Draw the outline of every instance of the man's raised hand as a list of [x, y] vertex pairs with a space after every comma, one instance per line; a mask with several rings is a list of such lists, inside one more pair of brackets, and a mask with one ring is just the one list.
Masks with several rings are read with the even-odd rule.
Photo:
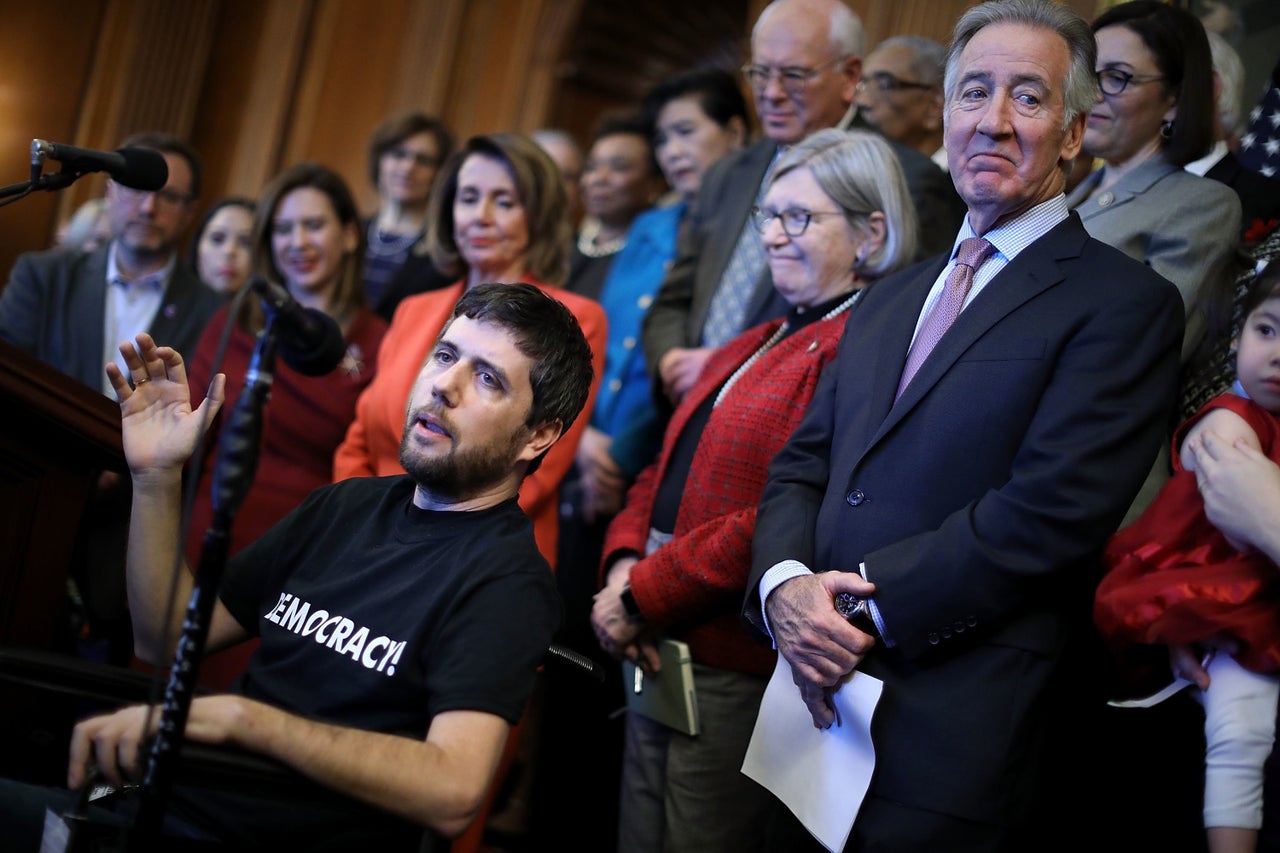
[[193, 412], [185, 368], [181, 354], [169, 347], [157, 346], [149, 334], [141, 332], [134, 342], [125, 342], [119, 347], [129, 371], [128, 378], [115, 363], [109, 363], [105, 368], [121, 406], [124, 451], [134, 475], [154, 470], [180, 468], [190, 456], [197, 442], [224, 402], [225, 378], [221, 373], [214, 378], [205, 401]]

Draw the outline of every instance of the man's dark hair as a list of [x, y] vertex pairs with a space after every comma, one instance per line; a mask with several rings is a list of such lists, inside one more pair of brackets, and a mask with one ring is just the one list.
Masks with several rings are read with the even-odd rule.
[[453, 135], [443, 121], [436, 117], [419, 112], [410, 112], [388, 118], [373, 132], [368, 149], [368, 173], [373, 186], [378, 187], [380, 161], [387, 152], [410, 137], [423, 133], [431, 134], [436, 147], [435, 158], [437, 167], [443, 164], [453, 152], [455, 143]]
[[[543, 423], [558, 422], [564, 434], [585, 406], [594, 374], [591, 349], [575, 317], [564, 305], [535, 286], [524, 283], [483, 283], [467, 290], [455, 305], [450, 322], [460, 316], [500, 326], [511, 334], [519, 351], [531, 360], [530, 377], [533, 401], [526, 423], [530, 428]], [[541, 455], [530, 464], [528, 473], [532, 473], [541, 462]]]
[[160, 132], [142, 132], [130, 136], [121, 143], [120, 147], [142, 148], [175, 155], [187, 161], [191, 174], [190, 194], [193, 199], [199, 197], [202, 183], [202, 160], [193, 147], [187, 142], [172, 134]]

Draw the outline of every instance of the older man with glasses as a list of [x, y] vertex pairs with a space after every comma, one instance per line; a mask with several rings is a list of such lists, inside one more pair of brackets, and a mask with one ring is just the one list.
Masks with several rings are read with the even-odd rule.
[[947, 48], [937, 42], [919, 36], [899, 36], [884, 40], [866, 58], [856, 96], [860, 119], [890, 139], [912, 148], [929, 157], [944, 171], [948, 170], [947, 156], [943, 144], [943, 78]]
[[18, 258], [0, 300], [0, 337], [105, 394], [114, 393], [103, 373], [103, 363], [119, 359], [117, 343], [147, 331], [158, 343], [191, 352], [222, 298], [204, 285], [178, 254], [178, 242], [191, 221], [200, 186], [201, 166], [199, 155], [185, 142], [168, 134], [146, 133], [126, 138], [121, 147], [147, 148], [162, 154], [168, 169], [167, 183], [157, 192], [136, 190], [107, 180], [104, 200], [112, 234], [111, 243], [90, 253], [65, 249], [27, 253]]
[[[863, 30], [860, 19], [841, 0], [775, 0], [764, 9], [753, 28], [750, 61], [742, 70], [751, 87], [764, 139], [723, 159], [707, 172], [697, 199], [686, 218], [676, 257], [646, 317], [643, 341], [650, 372], [666, 400], [676, 403], [696, 380], [710, 353], [745, 329], [784, 314], [785, 307], [773, 287], [760, 242], [749, 217], [780, 151], [821, 129], [849, 126], [855, 92], [862, 73]], [[920, 222], [924, 255], [950, 248], [945, 235], [955, 234], [964, 212], [950, 181], [923, 154], [891, 141], [902, 166]]]

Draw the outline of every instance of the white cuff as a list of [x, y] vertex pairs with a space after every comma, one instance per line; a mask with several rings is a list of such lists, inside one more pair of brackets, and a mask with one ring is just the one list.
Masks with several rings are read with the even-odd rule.
[[776, 645], [768, 619], [766, 604], [769, 595], [782, 583], [793, 578], [814, 574], [811, 570], [802, 563], [796, 560], [784, 560], [770, 567], [763, 575], [758, 586], [760, 596], [762, 617], [765, 628], [775, 649]]

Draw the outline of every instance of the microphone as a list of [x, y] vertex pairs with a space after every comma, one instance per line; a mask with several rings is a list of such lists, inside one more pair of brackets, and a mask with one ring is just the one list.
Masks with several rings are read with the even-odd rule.
[[155, 192], [163, 188], [168, 180], [168, 166], [161, 153], [150, 149], [136, 148], [123, 148], [113, 152], [104, 152], [57, 143], [53, 143], [40, 139], [33, 139], [31, 146], [32, 170], [38, 176], [38, 169], [45, 159], [57, 161], [63, 165], [63, 171], [73, 173], [77, 176], [90, 172], [105, 172], [121, 185], [139, 190]]
[[263, 300], [264, 309], [274, 316], [282, 356], [287, 364], [301, 374], [311, 376], [325, 375], [338, 366], [346, 352], [346, 343], [337, 322], [322, 311], [301, 306], [285, 287], [255, 275], [250, 278], [248, 284]]

